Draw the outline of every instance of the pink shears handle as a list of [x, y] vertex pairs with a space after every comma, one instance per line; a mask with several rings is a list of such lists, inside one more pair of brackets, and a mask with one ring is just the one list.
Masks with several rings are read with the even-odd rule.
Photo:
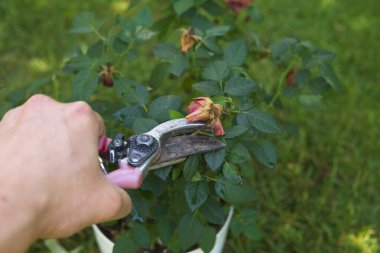
[[116, 170], [106, 175], [107, 177], [111, 182], [124, 189], [136, 189], [140, 187], [142, 183], [143, 179], [143, 174], [141, 170], [139, 168], [133, 167], [126, 163], [120, 162], [119, 163], [119, 169]]
[[[115, 170], [105, 176], [111, 181], [111, 182], [124, 189], [136, 189], [140, 187], [142, 183], [143, 179], [143, 173], [139, 168], [133, 167], [126, 163], [119, 161], [119, 169]], [[108, 138], [104, 135], [99, 138], [98, 149], [99, 153], [106, 154], [107, 152], [107, 148], [110, 143], [113, 139]]]

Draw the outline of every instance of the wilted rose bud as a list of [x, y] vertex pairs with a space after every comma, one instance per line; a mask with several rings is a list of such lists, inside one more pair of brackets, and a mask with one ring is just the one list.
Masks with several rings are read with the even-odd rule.
[[182, 33], [182, 35], [180, 39], [180, 48], [181, 52], [187, 53], [188, 51], [194, 47], [195, 43], [201, 41], [202, 39], [201, 37], [194, 34], [194, 30], [192, 27], [188, 29], [180, 29], [180, 30]]
[[287, 86], [289, 86], [295, 88], [297, 87], [296, 80], [295, 82], [295, 77], [298, 71], [297, 70], [297, 69], [292, 68], [294, 69], [292, 69], [287, 73], [286, 78], [286, 82]]
[[227, 6], [235, 12], [238, 12], [245, 8], [251, 4], [252, 0], [226, 0], [225, 2]]
[[112, 87], [114, 83], [113, 80], [113, 73], [115, 72], [115, 68], [112, 65], [108, 64], [107, 65], [103, 65], [101, 70], [99, 74], [101, 81], [102, 82], [104, 86], [108, 87]]
[[206, 97], [197, 97], [199, 98], [194, 98], [188, 107], [188, 114], [186, 117], [187, 121], [191, 122], [202, 121], [206, 122], [213, 128], [215, 135], [220, 136], [224, 136], [224, 130], [220, 119], [223, 111], [223, 106], [218, 104], [214, 104], [210, 98]]

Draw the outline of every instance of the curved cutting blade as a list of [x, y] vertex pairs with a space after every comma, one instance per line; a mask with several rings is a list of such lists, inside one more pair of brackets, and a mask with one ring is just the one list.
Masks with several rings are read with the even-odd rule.
[[161, 152], [158, 159], [148, 168], [151, 169], [156, 169], [184, 161], [188, 156], [210, 152], [226, 146], [223, 142], [205, 136], [193, 135], [182, 135], [169, 138], [162, 143]]

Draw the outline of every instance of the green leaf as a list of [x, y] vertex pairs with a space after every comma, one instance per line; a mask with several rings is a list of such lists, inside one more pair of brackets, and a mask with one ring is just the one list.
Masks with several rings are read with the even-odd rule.
[[265, 133], [276, 133], [280, 132], [280, 129], [275, 121], [272, 116], [262, 111], [255, 109], [254, 109], [245, 113], [250, 124], [257, 129]]
[[150, 236], [148, 231], [145, 226], [135, 223], [132, 228], [131, 231], [131, 235], [136, 244], [143, 248], [149, 248], [150, 244]]
[[154, 21], [153, 18], [151, 10], [149, 7], [145, 6], [132, 18], [132, 22], [135, 26], [148, 27], [152, 26]]
[[140, 106], [134, 105], [132, 106], [127, 106], [116, 112], [114, 115], [118, 120], [123, 121], [124, 125], [130, 128], [132, 128], [134, 121], [138, 118], [143, 118], [147, 115], [146, 114], [142, 109]]
[[319, 106], [321, 102], [322, 96], [320, 95], [315, 95], [309, 94], [311, 95], [300, 95], [299, 98], [299, 102], [304, 106], [308, 108], [314, 108]]
[[199, 209], [201, 213], [206, 219], [209, 222], [220, 225], [224, 223], [225, 219], [225, 217], [223, 209], [219, 203], [214, 199], [210, 197], [209, 197], [203, 205]]
[[94, 92], [98, 83], [98, 75], [96, 71], [91, 68], [87, 68], [89, 69], [84, 69], [78, 72], [75, 76], [73, 83], [73, 95], [76, 100], [88, 100], [90, 97]]
[[167, 44], [158, 44], [154, 49], [154, 54], [158, 57], [162, 59], [169, 60], [175, 58], [176, 54], [180, 53], [179, 49], [174, 46], [175, 45]]
[[72, 33], [91, 33], [95, 31], [100, 28], [101, 24], [102, 23], [97, 23], [94, 14], [90, 12], [85, 12], [76, 16], [74, 20], [72, 29], [69, 31]]
[[201, 249], [205, 252], [210, 252], [212, 249], [214, 245], [216, 238], [216, 234], [215, 230], [211, 227], [205, 227], [202, 232], [202, 234], [199, 242]]
[[180, 106], [182, 98], [179, 96], [172, 95], [168, 95], [166, 96], [162, 96], [157, 98], [151, 103], [149, 111], [152, 117], [158, 121], [159, 122], [163, 122], [169, 120], [169, 110], [178, 110]]
[[225, 200], [226, 201], [232, 203], [246, 203], [254, 201], [256, 199], [255, 192], [251, 185], [250, 185], [246, 182], [242, 184], [237, 185], [228, 183], [225, 178], [218, 178], [218, 180], [215, 185], [215, 190], [219, 196]]
[[186, 62], [186, 56], [181, 53], [177, 53], [174, 58], [170, 60], [170, 64], [168, 69], [170, 73], [171, 73], [176, 76], [180, 76], [181, 75], [185, 68]]
[[230, 138], [234, 138], [239, 136], [245, 133], [248, 129], [246, 126], [242, 125], [236, 125], [232, 127], [225, 130], [225, 133], [224, 138], [228, 139]]
[[246, 209], [248, 208], [240, 210], [238, 218], [239, 225], [241, 229], [244, 234], [248, 238], [252, 240], [256, 240], [260, 239], [260, 235], [256, 223], [257, 217], [258, 219], [258, 214], [256, 210], [252, 209]]
[[136, 192], [129, 192], [129, 194], [133, 203], [132, 208], [131, 217], [133, 221], [145, 222], [143, 221], [145, 220], [149, 207], [149, 202], [143, 197]]
[[242, 179], [238, 172], [237, 168], [232, 164], [227, 162], [226, 161], [223, 167], [223, 174], [227, 181], [233, 184], [238, 184], [242, 182]]
[[184, 165], [184, 169], [183, 171], [185, 180], [189, 181], [191, 180], [198, 169], [199, 167], [199, 160], [198, 156], [194, 155], [192, 156], [190, 156], [186, 161]]
[[162, 195], [164, 192], [166, 185], [163, 180], [159, 179], [158, 177], [153, 175], [153, 173], [152, 173], [145, 177], [145, 178], [140, 188], [143, 190], [148, 191], [150, 191], [153, 195], [157, 196], [157, 197]]
[[51, 77], [43, 77], [45, 78], [40, 78], [29, 83], [27, 93], [29, 97], [32, 93], [33, 94], [42, 87], [51, 83]]
[[168, 74], [168, 64], [164, 62], [156, 65], [152, 71], [150, 76], [149, 79], [149, 83], [152, 87], [156, 87], [156, 88], [161, 86], [166, 78]]
[[169, 110], [169, 117], [172, 121], [172, 119], [177, 119], [184, 118], [184, 115], [181, 113], [177, 111], [173, 110]]
[[249, 152], [247, 149], [242, 143], [237, 143], [237, 144], [233, 146], [230, 156], [230, 159], [232, 163], [238, 164], [242, 164], [247, 162], [248, 160], [249, 162], [250, 156]]
[[319, 48], [314, 53], [313, 51], [313, 56], [318, 59], [322, 61], [328, 62], [333, 60], [336, 56], [337, 55], [327, 50]]
[[116, 241], [112, 252], [115, 253], [129, 253], [136, 252], [138, 249], [139, 248], [131, 237], [126, 235], [125, 232], [121, 232], [119, 239]]
[[157, 224], [156, 228], [158, 236], [163, 244], [163, 245], [167, 246], [175, 230], [175, 223], [172, 221], [166, 218], [161, 218]]
[[126, 100], [127, 102], [140, 105], [140, 106], [144, 106], [148, 103], [149, 99], [149, 93], [145, 86], [135, 81], [131, 80], [127, 78], [116, 78], [114, 81], [114, 86], [118, 94]]
[[174, 3], [173, 7], [177, 15], [179, 16], [183, 13], [189, 9], [194, 6], [194, 0], [178, 0]]
[[304, 68], [298, 71], [297, 72], [295, 76], [295, 81], [297, 85], [297, 86], [301, 87], [304, 86], [308, 84], [311, 78], [311, 74], [309, 69]]
[[231, 78], [231, 79], [227, 81], [225, 88], [225, 92], [233, 96], [246, 96], [255, 91], [256, 89], [256, 83], [252, 80], [250, 80], [242, 78]]
[[220, 148], [220, 149], [204, 154], [204, 158], [205, 158], [207, 164], [213, 172], [216, 172], [221, 165], [223, 164], [225, 157], [225, 148]]
[[193, 84], [193, 89], [194, 89], [201, 92], [206, 94], [207, 95], [211, 96], [215, 95], [219, 95], [223, 94], [223, 90], [222, 92], [220, 85], [217, 82], [213, 81], [204, 81], [202, 82], [201, 82]]
[[227, 46], [224, 51], [224, 61], [230, 66], [237, 67], [244, 63], [245, 60], [247, 56], [247, 51], [248, 51], [246, 42], [242, 39], [237, 39]]
[[73, 73], [81, 70], [82, 69], [88, 69], [90, 68], [97, 63], [97, 60], [93, 58], [86, 56], [81, 55], [70, 59], [65, 65], [64, 70], [66, 72]]
[[216, 26], [206, 30], [206, 36], [209, 37], [217, 36], [221, 36], [227, 33], [228, 32], [230, 27], [225, 25], [221, 25], [223, 26]]
[[133, 126], [133, 130], [135, 134], [139, 134], [144, 133], [149, 131], [153, 128], [158, 125], [158, 122], [154, 121], [156, 120], [145, 118], [138, 118], [134, 121]]
[[273, 57], [276, 58], [280, 57], [295, 46], [297, 42], [297, 40], [293, 38], [285, 38], [275, 42], [269, 46], [269, 49]]
[[199, 241], [203, 227], [198, 218], [191, 213], [186, 213], [180, 220], [178, 227], [178, 234], [180, 241], [181, 248], [182, 250], [186, 250]]
[[339, 90], [341, 89], [341, 85], [333, 69], [330, 64], [325, 63], [321, 63], [319, 66], [320, 68], [320, 72], [321, 74], [328, 83], [330, 85], [334, 88], [334, 89]]
[[202, 77], [207, 80], [217, 81], [221, 81], [225, 79], [229, 76], [229, 72], [230, 72], [227, 64], [223, 61], [214, 61], [205, 68], [202, 73]]
[[166, 181], [172, 169], [172, 166], [168, 166], [166, 167], [165, 167], [154, 170], [155, 175], [157, 176], [164, 181]]
[[269, 168], [274, 168], [276, 163], [277, 157], [275, 146], [269, 141], [265, 140], [255, 140], [252, 144], [252, 149], [255, 156], [258, 161], [265, 166]]
[[190, 182], [186, 183], [185, 189], [185, 193], [186, 201], [192, 212], [193, 211], [194, 211], [202, 205], [206, 200], [208, 196], [209, 190], [207, 183], [204, 181], [200, 181], [198, 182], [194, 182], [196, 183]]

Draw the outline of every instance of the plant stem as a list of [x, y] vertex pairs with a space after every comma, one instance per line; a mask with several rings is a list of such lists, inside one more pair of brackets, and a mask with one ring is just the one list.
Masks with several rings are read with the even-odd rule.
[[286, 77], [286, 76], [292, 67], [293, 67], [294, 63], [295, 62], [291, 62], [287, 67], [283, 73], [281, 75], [278, 81], [275, 95], [273, 97], [267, 107], [268, 108], [274, 107], [273, 106], [275, 102], [281, 94], [282, 89], [282, 85]]

